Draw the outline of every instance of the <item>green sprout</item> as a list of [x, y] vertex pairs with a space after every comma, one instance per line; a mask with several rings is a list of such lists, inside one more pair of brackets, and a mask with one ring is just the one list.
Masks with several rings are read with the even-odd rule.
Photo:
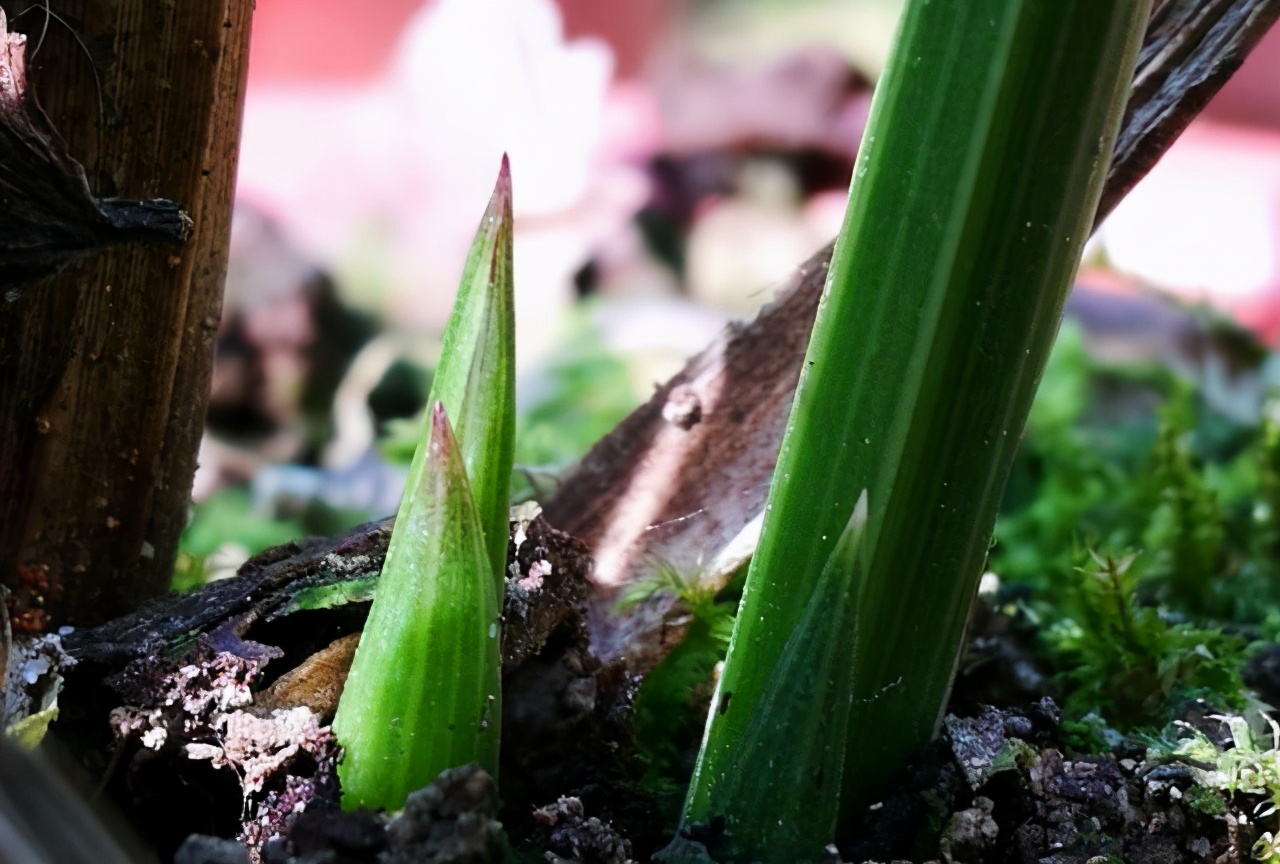
[[496, 187], [470, 251], [432, 385], [429, 414], [414, 458], [370, 612], [332, 726], [344, 753], [339, 772], [344, 808], [399, 808], [409, 792], [426, 785], [445, 769], [473, 762], [497, 777], [500, 727], [500, 616], [508, 538], [508, 500], [514, 437], [514, 335], [511, 269], [512, 221], [510, 173], [505, 156]]
[[430, 434], [417, 499], [423, 505], [400, 514], [372, 607], [332, 727], [345, 751], [339, 770], [344, 808], [400, 808], [409, 792], [428, 784], [442, 770], [473, 762], [497, 776], [500, 723], [500, 600], [490, 579], [477, 509], [461, 456], [462, 447], [454, 435], [441, 402], [432, 409]]
[[[818, 860], [836, 829], [882, 794], [891, 776], [935, 734], [950, 686], [966, 619], [989, 547], [997, 504], [1094, 215], [1150, 6], [1148, 0], [1101, 3], [986, 0], [958, 3], [909, 0], [863, 139], [847, 210], [771, 488], [762, 536], [751, 569], [685, 807], [683, 827], [722, 821], [728, 841], [712, 852], [723, 860]], [[852, 564], [844, 556], [855, 506], [866, 508]], [[774, 795], [733, 794], [776, 774], [790, 779], [771, 785]], [[825, 801], [797, 808], [781, 802], [812, 799], [819, 779]], [[770, 769], [761, 754], [778, 754]]]

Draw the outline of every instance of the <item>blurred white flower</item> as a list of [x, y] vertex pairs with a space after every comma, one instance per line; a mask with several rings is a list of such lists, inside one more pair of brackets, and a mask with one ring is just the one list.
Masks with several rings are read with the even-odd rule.
[[593, 39], [565, 42], [558, 10], [550, 0], [442, 0], [424, 5], [410, 22], [384, 75], [370, 86], [277, 87], [250, 91], [247, 96], [238, 194], [280, 221], [291, 238], [321, 265], [386, 291], [384, 312], [397, 326], [440, 328], [447, 315], [476, 222], [488, 199], [502, 152], [510, 153], [515, 188], [517, 316], [523, 360], [540, 354], [554, 338], [559, 312], [572, 298], [571, 277], [597, 242], [631, 216], [645, 196], [645, 181], [636, 170], [601, 153], [613, 62], [608, 47]]

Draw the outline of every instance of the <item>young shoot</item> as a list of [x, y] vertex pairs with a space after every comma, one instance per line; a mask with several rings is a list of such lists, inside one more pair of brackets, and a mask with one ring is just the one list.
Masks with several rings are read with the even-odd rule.
[[436, 401], [430, 414], [430, 431], [413, 509], [400, 512], [370, 612], [332, 726], [344, 752], [338, 771], [344, 808], [401, 808], [408, 793], [428, 784], [442, 770], [473, 762], [497, 776], [500, 720], [500, 599], [488, 574], [488, 560], [478, 515], [462, 458], [462, 449], [451, 428], [443, 405]]
[[514, 339], [512, 271], [512, 204], [509, 165], [504, 156], [497, 184], [468, 256], [429, 397], [430, 412], [414, 457], [371, 609], [332, 727], [345, 751], [339, 770], [344, 808], [399, 808], [409, 792], [426, 785], [443, 770], [473, 761], [497, 777], [500, 716], [500, 619], [508, 539], [508, 502], [514, 438]]

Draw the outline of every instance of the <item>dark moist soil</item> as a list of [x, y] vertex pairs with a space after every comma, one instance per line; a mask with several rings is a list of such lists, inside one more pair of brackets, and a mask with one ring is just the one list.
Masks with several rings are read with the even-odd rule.
[[[105, 791], [164, 859], [187, 864], [304, 864], [540, 861], [612, 864], [647, 860], [673, 838], [681, 779], [653, 782], [633, 740], [630, 708], [641, 677], [623, 661], [601, 664], [589, 649], [585, 623], [589, 562], [584, 546], [537, 518], [514, 521], [505, 608], [502, 799], [489, 776], [475, 766], [451, 770], [414, 795], [396, 817], [338, 810], [337, 747], [328, 726], [368, 605], [368, 583], [380, 568], [388, 523], [365, 526], [338, 540], [294, 544], [259, 555], [236, 577], [64, 640], [77, 664], [68, 671], [56, 735], [104, 784]], [[1205, 813], [1186, 765], [1148, 763], [1140, 745], [1123, 745], [1105, 754], [1080, 755], [1061, 726], [1050, 683], [1026, 649], [1034, 634], [980, 608], [940, 739], [915, 758], [886, 799], [870, 807], [828, 852], [827, 862], [999, 862], [1003, 864], [1158, 864], [1246, 862], [1254, 839], [1251, 801], [1230, 802], [1224, 813]], [[733, 840], [715, 823], [693, 827], [682, 840], [687, 861], [727, 860]], [[1280, 703], [1279, 647], [1256, 655], [1245, 675], [1264, 699]], [[1187, 703], [1180, 718], [1215, 740], [1231, 741], [1210, 705]], [[308, 589], [341, 583], [346, 600], [324, 608], [303, 608]]]
[[[1047, 697], [1026, 712], [990, 708], [974, 718], [948, 718], [945, 740], [919, 756], [902, 779], [898, 793], [869, 809], [839, 852], [832, 846], [827, 862], [1018, 862], [1022, 864], [1176, 864], [1180, 862], [1245, 862], [1254, 837], [1238, 812], [1211, 816], [1191, 805], [1192, 773], [1182, 765], [1145, 766], [1141, 751], [1068, 759], [1057, 749], [1040, 745], [1052, 740], [1058, 729], [1057, 707]], [[500, 862], [525, 852], [524, 860], [613, 864], [647, 859], [647, 850], [637, 853], [618, 827], [587, 813], [580, 798], [567, 797], [534, 811], [539, 828], [512, 851], [503, 833], [495, 789], [488, 775], [474, 767], [451, 770], [410, 798], [403, 813], [389, 819], [373, 814], [310, 809], [292, 823], [285, 837], [268, 841], [260, 859], [268, 864], [320, 864], [353, 862]], [[251, 860], [239, 842], [194, 836], [176, 853], [177, 864], [218, 864]], [[693, 833], [689, 849], [714, 855], [728, 840], [710, 828]], [[1220, 738], [1225, 730], [1201, 718], [1206, 732]], [[1189, 705], [1189, 718], [1204, 711]]]

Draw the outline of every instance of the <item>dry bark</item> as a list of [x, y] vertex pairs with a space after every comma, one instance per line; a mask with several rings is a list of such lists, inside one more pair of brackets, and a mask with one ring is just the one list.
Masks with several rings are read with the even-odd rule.
[[[15, 628], [31, 631], [52, 624], [91, 624], [126, 612], [166, 588], [187, 509], [201, 432], [226, 262], [252, 0], [196, 0], [163, 4], [147, 0], [69, 0], [49, 4], [2, 0], [11, 27], [28, 33], [29, 108], [61, 137], [97, 199], [168, 197], [182, 202], [194, 223], [191, 240], [181, 249], [125, 244], [73, 261], [62, 273], [19, 293], [13, 288], [104, 241], [123, 239], [148, 213], [98, 200], [106, 228], [80, 202], [80, 232], [51, 229], [31, 260], [18, 260], [14, 249], [5, 249], [5, 297], [0, 311], [0, 581], [12, 589]], [[49, 204], [49, 219], [65, 223], [63, 211]], [[12, 200], [6, 195], [7, 218], [14, 219]]]

